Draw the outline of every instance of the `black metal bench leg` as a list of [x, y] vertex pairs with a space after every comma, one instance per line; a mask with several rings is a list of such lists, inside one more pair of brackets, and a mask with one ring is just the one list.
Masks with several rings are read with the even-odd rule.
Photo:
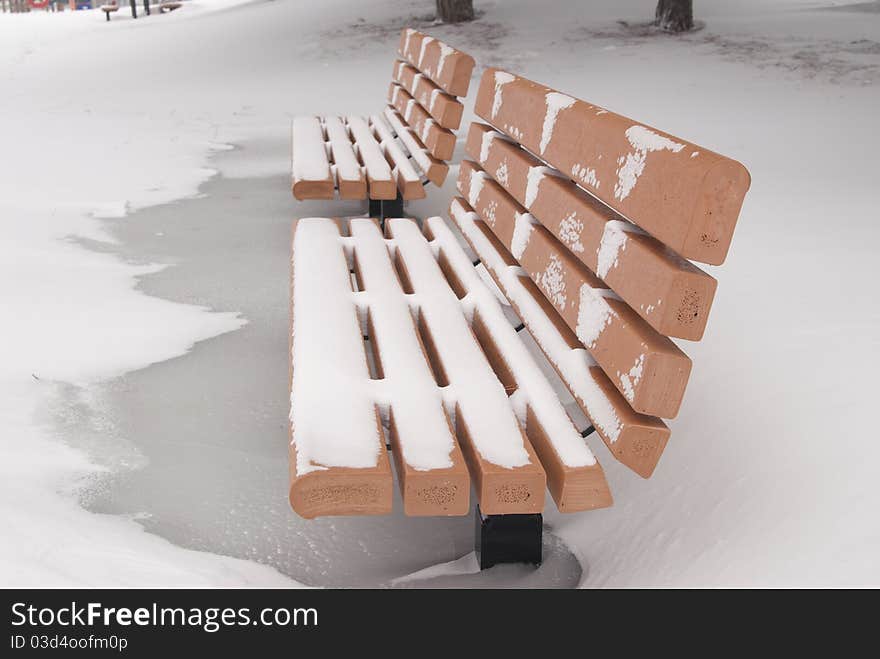
[[404, 217], [404, 201], [399, 192], [397, 196], [394, 200], [383, 200], [369, 199], [369, 217], [378, 219], [382, 228], [384, 229], [384, 222], [386, 218]]
[[148, 16], [151, 14], [151, 10], [149, 2], [149, 0], [144, 0], [143, 4], [146, 15]]
[[135, 20], [137, 17], [137, 13], [136, 0], [130, 0], [130, 4], [131, 8], [132, 16]]
[[475, 538], [475, 549], [481, 570], [490, 568], [500, 563], [529, 563], [540, 566], [542, 559], [542, 544], [543, 522], [541, 514], [483, 515], [477, 505], [475, 516], [476, 529]]

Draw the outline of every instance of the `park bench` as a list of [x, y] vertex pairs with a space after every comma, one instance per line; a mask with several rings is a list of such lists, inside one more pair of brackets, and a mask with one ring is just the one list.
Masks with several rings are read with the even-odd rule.
[[[488, 69], [482, 77], [474, 108], [479, 120], [470, 125], [456, 186], [461, 195], [450, 203], [451, 225], [441, 218], [385, 220], [384, 232], [376, 218], [305, 218], [294, 223], [292, 249], [290, 469], [290, 503], [301, 516], [386, 514], [392, 510], [392, 469], [384, 447], [391, 449], [406, 515], [467, 515], [471, 486], [477, 503], [477, 547], [482, 568], [507, 561], [540, 562], [545, 486], [561, 513], [572, 513], [610, 506], [613, 500], [602, 469], [584, 438], [595, 432], [615, 459], [645, 479], [651, 476], [671, 434], [664, 420], [677, 416], [691, 370], [691, 361], [672, 339], [698, 340], [703, 336], [717, 281], [691, 262], [723, 263], [751, 177], [740, 163], [653, 128], [501, 70]], [[563, 406], [560, 386], [569, 391], [577, 406]]]
[[403, 215], [403, 201], [425, 198], [424, 184], [443, 185], [449, 169], [447, 162], [452, 157], [456, 141], [455, 133], [462, 119], [463, 106], [458, 97], [466, 96], [474, 65], [473, 58], [432, 37], [411, 29], [404, 29], [398, 47], [399, 58], [394, 61], [387, 105], [382, 112], [368, 117], [344, 116], [302, 116], [294, 119], [292, 127], [292, 191], [297, 199], [370, 199], [370, 214], [381, 218]]
[[[106, 20], [110, 22], [110, 14], [119, 10], [118, 0], [113, 0], [100, 6], [100, 9], [105, 12]], [[164, 11], [170, 11], [178, 8], [182, 6], [182, 2], [162, 2], [159, 6], [160, 13], [164, 13]], [[136, 0], [129, 0], [132, 16], [133, 18], [137, 19], [137, 9]], [[143, 5], [146, 16], [151, 14], [150, 0], [143, 0]]]
[[106, 4], [101, 5], [100, 9], [105, 13], [106, 20], [110, 21], [111, 16], [109, 15], [119, 10], [118, 0], [114, 0]]

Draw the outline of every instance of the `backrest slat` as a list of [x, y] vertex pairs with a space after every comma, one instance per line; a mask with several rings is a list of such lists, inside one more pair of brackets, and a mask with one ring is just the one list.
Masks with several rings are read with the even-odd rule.
[[547, 300], [528, 277], [516, 274], [517, 267], [508, 263], [513, 260], [488, 227], [469, 206], [464, 199], [456, 198], [450, 203], [450, 215], [516, 312], [525, 323], [549, 362], [569, 388], [576, 401], [590, 420], [600, 437], [618, 460], [645, 478], [651, 475], [668, 441], [669, 429], [661, 419], [636, 413], [611, 382], [603, 370], [586, 354], [572, 331], [556, 316]]
[[513, 255], [569, 327], [586, 347], [620, 392], [637, 412], [667, 418], [677, 415], [691, 369], [690, 359], [667, 337], [654, 330], [592, 273], [542, 225], [533, 222], [521, 207], [494, 181], [472, 162], [464, 160], [459, 169], [458, 188], [508, 251]]
[[388, 92], [388, 103], [379, 121], [386, 121], [428, 180], [439, 186], [443, 184], [449, 168], [446, 162], [452, 158], [456, 141], [453, 131], [459, 129], [464, 105], [455, 97], [467, 95], [474, 64], [473, 58], [431, 37], [407, 27], [401, 33], [397, 54], [404, 59], [395, 60]]
[[[453, 96], [445, 92], [426, 76], [422, 74], [414, 67], [400, 60], [395, 60], [392, 76], [392, 86], [396, 83], [409, 92], [430, 114], [442, 127], [452, 130], [457, 130], [460, 126], [463, 110], [463, 104]], [[388, 95], [393, 94], [393, 89]]]
[[[650, 475], [666, 443], [669, 431], [660, 419], [677, 416], [692, 368], [691, 361], [670, 337], [699, 340], [703, 334], [718, 282], [687, 259], [719, 264], [725, 258], [750, 177], [740, 163], [598, 107], [497, 69], [488, 69], [482, 77], [474, 111], [491, 125], [472, 123], [465, 145], [471, 159], [461, 162], [456, 186], [463, 197], [454, 200], [449, 213], [617, 459], [645, 477]], [[624, 419], [633, 424], [626, 442], [609, 432], [609, 419]]]
[[402, 32], [397, 53], [413, 66], [426, 75], [442, 89], [452, 95], [461, 97], [466, 96], [475, 63], [472, 57], [434, 38], [407, 27]]
[[456, 139], [454, 134], [449, 130], [440, 126], [422, 106], [404, 89], [398, 85], [393, 85], [388, 100], [414, 131], [424, 145], [433, 156], [440, 160], [449, 160], [453, 154]]
[[686, 258], [717, 265], [724, 261], [744, 196], [750, 184], [749, 173], [740, 163], [696, 145], [622, 116], [498, 69], [488, 69], [483, 76], [475, 103], [475, 113], [517, 141], [530, 151], [578, 182], [582, 187]]
[[661, 334], [698, 341], [704, 332], [717, 284], [715, 279], [675, 253], [578, 187], [570, 180], [557, 176], [538, 159], [485, 124], [475, 122], [470, 125], [465, 150], [520, 204], [549, 230], [580, 260], [594, 273], [602, 279], [646, 321]]

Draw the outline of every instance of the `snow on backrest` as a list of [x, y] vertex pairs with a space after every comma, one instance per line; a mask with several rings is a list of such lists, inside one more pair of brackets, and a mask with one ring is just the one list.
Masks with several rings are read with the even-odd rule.
[[388, 95], [389, 106], [402, 124], [409, 128], [413, 137], [418, 143], [417, 150], [423, 150], [431, 157], [439, 161], [449, 160], [452, 156], [455, 144], [454, 130], [459, 128], [464, 106], [455, 96], [466, 96], [474, 65], [473, 58], [423, 33], [407, 28], [401, 34], [398, 53], [402, 59], [395, 60], [392, 73], [392, 81]]
[[[502, 70], [490, 69], [482, 75], [474, 113], [487, 122], [470, 125], [465, 152], [474, 160], [461, 163], [457, 185], [462, 197], [454, 202], [454, 218], [463, 232], [470, 221], [470, 244], [483, 259], [487, 250], [498, 248], [504, 259], [516, 264], [540, 300], [537, 307], [584, 349], [601, 372], [600, 387], [617, 389], [605, 406], [580, 404], [597, 427], [608, 424], [596, 416], [601, 408], [652, 432], [661, 427], [659, 420], [677, 415], [691, 370], [691, 361], [669, 337], [700, 340], [718, 283], [687, 258], [713, 263], [723, 262], [750, 178], [744, 167], [736, 161]], [[654, 463], [642, 464], [615, 453], [637, 471], [650, 473]], [[534, 335], [541, 320], [534, 312], [524, 320]], [[504, 293], [524, 295], [509, 281]], [[492, 235], [488, 244], [479, 237], [484, 231]], [[662, 451], [665, 439], [653, 442]]]

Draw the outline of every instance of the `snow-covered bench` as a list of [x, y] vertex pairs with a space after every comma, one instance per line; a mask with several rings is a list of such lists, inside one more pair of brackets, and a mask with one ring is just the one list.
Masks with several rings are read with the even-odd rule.
[[424, 184], [430, 182], [439, 186], [444, 182], [455, 145], [455, 133], [461, 122], [463, 107], [458, 97], [466, 96], [474, 65], [473, 58], [431, 37], [411, 29], [404, 29], [398, 47], [399, 59], [395, 61], [388, 96], [388, 104], [381, 113], [368, 117], [344, 116], [302, 116], [294, 119], [292, 129], [292, 191], [297, 199], [333, 199], [336, 193], [342, 199], [371, 199], [371, 214], [382, 218], [390, 214], [402, 214], [402, 200], [425, 198]]
[[114, 0], [111, 2], [109, 2], [100, 6], [101, 11], [105, 12], [106, 20], [110, 21], [111, 16], [109, 15], [118, 11], [119, 9], [118, 0]]
[[[672, 339], [701, 339], [717, 282], [687, 259], [716, 264], [723, 262], [750, 178], [743, 165], [680, 139], [508, 73], [490, 68], [482, 77], [474, 113], [490, 124], [472, 123], [457, 184], [462, 196], [451, 201], [450, 215], [467, 245], [441, 217], [428, 218], [421, 229], [413, 219], [388, 219], [384, 233], [375, 219], [301, 218], [293, 232], [291, 331], [291, 505], [302, 516], [390, 513], [392, 506], [392, 470], [384, 449], [387, 443], [394, 458], [406, 515], [463, 515], [469, 511], [471, 485], [478, 505], [478, 539], [482, 567], [509, 560], [539, 561], [545, 484], [560, 512], [577, 512], [608, 506], [613, 501], [602, 469], [583, 438], [595, 430], [616, 459], [643, 477], [650, 477], [671, 433], [662, 419], [677, 415], [692, 363]], [[567, 387], [576, 404], [566, 409], [559, 397]]]

